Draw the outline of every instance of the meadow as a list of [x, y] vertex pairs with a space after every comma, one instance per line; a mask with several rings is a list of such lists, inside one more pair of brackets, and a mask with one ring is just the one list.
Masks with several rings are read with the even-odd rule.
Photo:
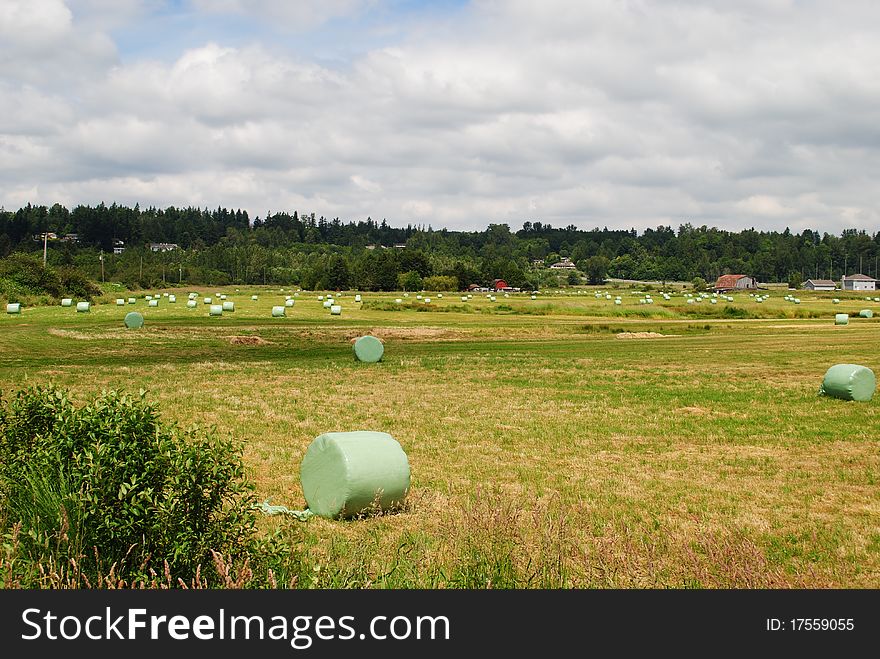
[[[856, 362], [880, 372], [880, 318], [857, 318], [860, 309], [880, 309], [863, 295], [798, 291], [799, 305], [782, 299], [789, 291], [771, 290], [765, 303], [738, 292], [732, 301], [687, 303], [680, 289], [668, 301], [652, 290], [653, 304], [638, 303], [645, 295], [635, 289], [575, 289], [487, 298], [482, 292], [463, 302], [460, 293], [427, 293], [429, 305], [412, 293], [364, 293], [360, 304], [349, 291], [337, 298], [343, 314], [332, 317], [314, 292], [298, 292], [285, 318], [271, 318], [271, 309], [294, 292], [274, 287], [200, 289], [197, 308], [186, 308], [187, 287], [167, 290], [178, 299], [148, 308], [141, 291], [135, 304], [117, 308], [110, 292], [86, 314], [58, 306], [26, 307], [20, 315], [0, 315], [0, 388], [6, 392], [37, 384], [56, 384], [84, 399], [102, 389], [146, 390], [166, 419], [187, 426], [213, 427], [243, 444], [245, 461], [260, 498], [295, 508], [305, 507], [297, 469], [307, 445], [322, 432], [364, 429], [389, 432], [404, 446], [412, 468], [412, 488], [403, 512], [352, 521], [266, 517], [263, 526], [289, 538], [298, 566], [287, 585], [302, 587], [877, 587], [880, 582], [880, 398], [861, 404], [816, 396], [823, 374], [833, 363]], [[383, 362], [368, 365], [353, 360], [351, 340], [369, 332], [386, 342]], [[220, 292], [235, 301], [235, 311], [213, 319], [201, 299]], [[143, 329], [126, 330], [121, 318], [134, 309], [146, 316]], [[849, 326], [834, 326], [834, 313], [850, 313]], [[596, 297], [596, 290], [622, 296], [622, 304]]]

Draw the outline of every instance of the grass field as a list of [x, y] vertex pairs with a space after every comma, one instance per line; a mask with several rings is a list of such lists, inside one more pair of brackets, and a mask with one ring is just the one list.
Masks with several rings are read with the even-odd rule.
[[[269, 317], [290, 291], [233, 288], [201, 290], [197, 309], [186, 309], [186, 288], [177, 290], [177, 303], [148, 308], [141, 293], [135, 305], [98, 304], [86, 315], [61, 307], [26, 308], [20, 316], [0, 316], [0, 389], [55, 383], [83, 398], [103, 388], [146, 389], [168, 419], [184, 425], [214, 426], [240, 440], [260, 497], [293, 507], [304, 507], [297, 468], [308, 443], [321, 432], [364, 429], [390, 432], [409, 455], [413, 480], [407, 508], [398, 514], [350, 522], [265, 518], [266, 529], [280, 526], [293, 543], [300, 569], [293, 578], [300, 587], [878, 587], [880, 581], [880, 398], [860, 404], [816, 396], [824, 371], [837, 362], [861, 363], [880, 373], [880, 319], [852, 318], [848, 327], [835, 327], [833, 315], [880, 307], [861, 296], [799, 292], [800, 305], [785, 301], [781, 290], [760, 305], [743, 293], [730, 302], [687, 304], [680, 294], [645, 305], [631, 289], [607, 290], [624, 298], [619, 306], [592, 291], [501, 296], [493, 304], [482, 293], [465, 302], [452, 292], [426, 306], [413, 295], [365, 293], [362, 305], [349, 292], [341, 296], [342, 316], [331, 316], [313, 292], [300, 292], [286, 318]], [[385, 359], [377, 364], [361, 364], [352, 359], [351, 339], [369, 331], [386, 341]], [[236, 312], [211, 319], [200, 297], [224, 291], [236, 304]], [[125, 330], [121, 317], [133, 309], [146, 315], [142, 330]]]

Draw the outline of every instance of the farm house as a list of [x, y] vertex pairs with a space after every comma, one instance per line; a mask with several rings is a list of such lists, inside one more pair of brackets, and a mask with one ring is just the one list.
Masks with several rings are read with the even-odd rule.
[[842, 281], [842, 290], [859, 291], [876, 290], [876, 279], [870, 277], [860, 273], [848, 276], [843, 276]]
[[830, 280], [810, 279], [802, 284], [802, 287], [807, 290], [820, 291], [832, 291], [836, 289], [836, 285], [834, 281]]
[[748, 290], [757, 288], [757, 280], [753, 277], [741, 274], [721, 275], [717, 280], [713, 288], [717, 292], [733, 290]]

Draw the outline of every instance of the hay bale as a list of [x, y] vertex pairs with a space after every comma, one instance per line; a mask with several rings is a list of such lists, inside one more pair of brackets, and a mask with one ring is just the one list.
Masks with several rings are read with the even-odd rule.
[[273, 306], [271, 313], [272, 317], [285, 317], [286, 315], [285, 306]]
[[849, 325], [849, 314], [835, 314], [835, 325]]
[[209, 316], [216, 317], [222, 316], [223, 310], [223, 305], [215, 305], [211, 304], [209, 311]]
[[333, 306], [333, 304], [332, 300], [328, 299], [323, 302], [323, 307], [325, 308], [329, 308]]
[[153, 296], [148, 294], [148, 295], [145, 296], [145, 298], [147, 301], [151, 301], [153, 298]]
[[294, 305], [295, 300], [291, 299], [287, 299], [285, 302], [285, 307], [293, 307]]
[[195, 300], [188, 300], [186, 306], [189, 308], [195, 308], [197, 305], [197, 301]]
[[400, 298], [396, 298], [395, 300], [395, 304], [402, 304], [403, 300]]
[[532, 300], [536, 300], [537, 298], [537, 296], [535, 295], [531, 295], [530, 298]]
[[376, 363], [382, 359], [384, 352], [384, 346], [378, 338], [370, 335], [365, 335], [357, 339], [353, 345], [353, 350], [355, 357], [358, 361], [369, 363]]
[[302, 490], [311, 512], [322, 517], [335, 518], [351, 518], [378, 508], [376, 512], [395, 509], [403, 503], [410, 486], [410, 469], [407, 456], [398, 442], [387, 433], [366, 431], [325, 433], [314, 439], [307, 449], [300, 467], [300, 477]]
[[159, 303], [159, 300], [157, 299], [153, 299], [148, 302], [148, 306], [153, 307], [158, 307]]
[[143, 315], [137, 312], [128, 312], [124, 318], [124, 324], [126, 328], [131, 329], [138, 329], [142, 327], [144, 323], [144, 319]]
[[233, 301], [231, 301], [227, 300], [227, 301], [222, 302], [222, 311], [233, 312], [235, 311], [235, 305]]
[[129, 297], [128, 300], [128, 304], [131, 305], [136, 304], [136, 298], [133, 297]]
[[840, 303], [840, 299], [836, 298], [835, 297], [832, 301], [833, 304], [838, 304]]
[[212, 298], [210, 297], [206, 297], [203, 299], [203, 303], [206, 305], [211, 305], [212, 303]]
[[227, 299], [227, 296], [225, 294], [221, 294], [219, 297], [221, 301], [223, 301]]
[[116, 305], [119, 306], [124, 306], [126, 303], [125, 299], [116, 299]]
[[341, 315], [342, 307], [339, 305], [333, 305], [330, 307], [330, 311], [331, 315]]
[[466, 296], [461, 296], [461, 300], [462, 302], [466, 302], [468, 301], [468, 297]]
[[63, 298], [61, 301], [61, 306], [64, 307], [72, 307], [74, 301], [70, 298]]
[[876, 388], [876, 376], [870, 368], [854, 364], [837, 364], [827, 370], [818, 394], [846, 400], [859, 401], [870, 401]]
[[82, 302], [78, 302], [76, 306], [76, 311], [79, 313], [90, 313], [90, 303], [86, 301]]
[[168, 302], [171, 303], [176, 303], [176, 296], [174, 295], [169, 295], [168, 298]]
[[317, 297], [318, 301], [323, 301], [324, 297], [323, 295], [320, 295]]
[[252, 295], [251, 298], [252, 301], [258, 301], [258, 296], [256, 295]]
[[431, 298], [426, 297], [425, 299], [424, 297], [424, 302], [425, 304], [429, 304], [431, 302]]
[[859, 311], [859, 316], [863, 318], [872, 318], [873, 316], [873, 311], [870, 309], [864, 309]]
[[362, 302], [362, 296], [359, 294], [357, 294], [356, 293], [354, 302], [358, 303]]
[[21, 303], [8, 303], [6, 306], [6, 310], [7, 314], [16, 314], [16, 315], [21, 313]]

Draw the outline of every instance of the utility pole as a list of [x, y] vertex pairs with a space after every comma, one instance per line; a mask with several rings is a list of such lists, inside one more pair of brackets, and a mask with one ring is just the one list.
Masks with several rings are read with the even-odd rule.
[[100, 254], [99, 259], [101, 263], [101, 275], [102, 283], [106, 282], [105, 281], [104, 264], [104, 254], [102, 249]]
[[182, 266], [179, 266], [179, 284], [182, 283]]
[[48, 232], [48, 228], [44, 233], [44, 245], [43, 260], [43, 264], [44, 268], [46, 267], [47, 263], [47, 250]]

